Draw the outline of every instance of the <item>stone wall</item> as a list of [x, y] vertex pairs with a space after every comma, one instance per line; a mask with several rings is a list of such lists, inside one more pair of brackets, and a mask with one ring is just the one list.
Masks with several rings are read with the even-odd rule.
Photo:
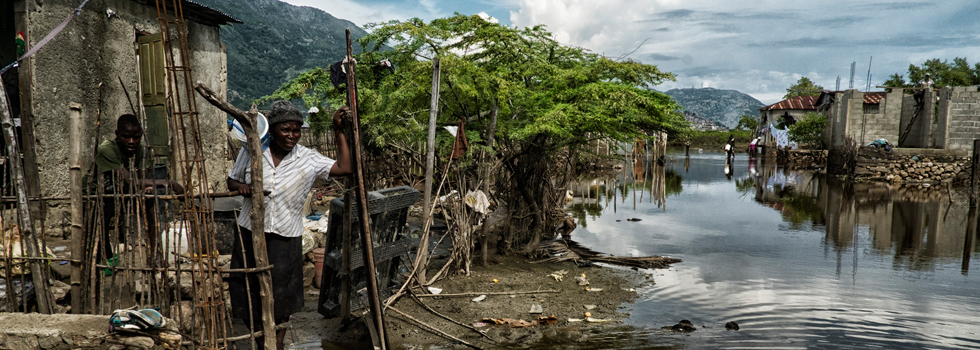
[[777, 164], [779, 164], [790, 169], [826, 169], [828, 151], [824, 150], [799, 150], [781, 149], [776, 151]]
[[57, 350], [82, 349], [169, 349], [176, 348], [165, 344], [181, 344], [182, 337], [172, 327], [159, 331], [147, 331], [157, 338], [147, 336], [127, 336], [122, 333], [109, 333], [109, 316], [60, 314], [52, 315], [45, 315], [33, 313], [1, 313], [0, 318], [0, 349], [34, 349]]
[[960, 182], [969, 179], [970, 162], [968, 158], [962, 157], [935, 155], [923, 155], [923, 156], [908, 154], [903, 155], [870, 147], [862, 147], [859, 151], [854, 177], [859, 178], [905, 184], [921, 184], [927, 186], [944, 183]]

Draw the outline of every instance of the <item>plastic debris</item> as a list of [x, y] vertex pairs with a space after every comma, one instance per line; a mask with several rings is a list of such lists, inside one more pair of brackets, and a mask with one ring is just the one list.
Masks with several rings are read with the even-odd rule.
[[485, 295], [481, 295], [471, 300], [474, 302], [479, 302], [485, 300], [487, 296]]
[[579, 286], [585, 286], [589, 285], [589, 281], [586, 279], [586, 275], [583, 273], [582, 272], [581, 276], [576, 277], [577, 282]]
[[586, 290], [590, 292], [600, 292], [604, 290], [601, 288], [594, 288], [586, 287]]
[[441, 293], [442, 289], [435, 287], [428, 287], [428, 291], [432, 294], [437, 295]]
[[609, 322], [613, 320], [607, 319], [596, 319], [598, 318], [587, 317], [585, 320], [585, 321], [594, 323]]
[[587, 318], [591, 317], [592, 316], [591, 312], [585, 312], [584, 316]]
[[596, 305], [584, 305], [584, 308], [588, 310], [592, 310], [596, 308]]
[[543, 309], [541, 305], [537, 304], [532, 304], [530, 309], [529, 312], [529, 313], [534, 314], [541, 314], [543, 311]]
[[580, 322], [584, 321], [582, 319], [574, 318], [568, 318], [568, 322]]

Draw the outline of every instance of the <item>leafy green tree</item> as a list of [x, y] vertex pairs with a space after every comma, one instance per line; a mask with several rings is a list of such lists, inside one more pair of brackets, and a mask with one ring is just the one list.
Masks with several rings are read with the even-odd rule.
[[740, 118], [738, 123], [735, 128], [737, 130], [755, 130], [758, 126], [758, 118], [748, 115], [742, 115]]
[[[883, 83], [883, 86], [894, 87], [912, 87], [911, 84], [905, 83], [904, 76], [896, 73], [890, 76], [888, 80]], [[886, 89], [886, 91], [891, 91], [890, 89]]]
[[910, 85], [915, 85], [925, 80], [925, 75], [929, 74], [932, 81], [935, 87], [956, 86], [966, 86], [980, 84], [980, 62], [971, 67], [966, 58], [954, 58], [952, 63], [937, 58], [928, 60], [917, 66], [911, 63], [908, 69]]
[[826, 115], [817, 113], [807, 112], [802, 119], [789, 126], [788, 134], [790, 140], [814, 148], [823, 148], [823, 133], [828, 123]]
[[[433, 59], [439, 57], [441, 64], [441, 82], [439, 102], [439, 125], [455, 125], [464, 119], [471, 148], [490, 153], [489, 159], [497, 159], [502, 173], [496, 177], [509, 179], [498, 190], [514, 211], [530, 209], [532, 219], [530, 235], [518, 237], [532, 247], [551, 226], [554, 204], [577, 154], [593, 149], [596, 140], [632, 142], [652, 131], [664, 131], [674, 135], [688, 128], [674, 99], [650, 88], [675, 77], [653, 66], [629, 60], [616, 61], [579, 48], [558, 44], [544, 27], [514, 28], [486, 21], [478, 16], [457, 15], [428, 22], [416, 19], [367, 25], [371, 33], [357, 41], [364, 51], [357, 56], [359, 109], [364, 137], [378, 155], [415, 149], [409, 145], [425, 141], [430, 106]], [[308, 106], [336, 106], [344, 103], [345, 95], [330, 84], [326, 71], [313, 69], [286, 84], [268, 98], [291, 99], [301, 97]], [[491, 128], [490, 115], [499, 115], [495, 128], [496, 146], [492, 149], [478, 146]], [[387, 57], [395, 65], [395, 74], [372, 68]], [[439, 147], [443, 154], [448, 153], [453, 139], [447, 138]]]
[[815, 96], [820, 94], [824, 89], [823, 87], [815, 84], [807, 77], [801, 77], [796, 83], [786, 90], [787, 92], [782, 99], [788, 99], [793, 97], [802, 96]]

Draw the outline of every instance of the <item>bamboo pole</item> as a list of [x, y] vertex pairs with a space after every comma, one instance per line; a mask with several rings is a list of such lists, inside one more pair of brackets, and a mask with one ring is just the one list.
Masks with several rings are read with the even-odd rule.
[[[233, 116], [241, 125], [245, 131], [251, 162], [251, 189], [263, 189], [263, 162], [261, 142], [254, 126], [257, 125], [257, 108], [254, 103], [247, 114], [222, 99], [205, 85], [199, 82], [195, 84], [195, 90], [208, 102]], [[262, 308], [262, 315], [264, 342], [264, 349], [276, 349], [275, 327], [273, 310], [274, 304], [272, 290], [271, 271], [266, 270], [258, 273], [260, 300]], [[251, 195], [252, 208], [251, 213], [253, 249], [256, 269], [269, 265], [268, 252], [266, 247], [264, 218], [265, 214], [264, 196]]]
[[360, 135], [361, 129], [357, 111], [356, 84], [356, 64], [353, 59], [350, 29], [346, 29], [347, 54], [347, 79], [348, 103], [352, 119], [353, 137], [347, 141], [353, 144], [352, 150], [352, 162], [354, 166], [355, 193], [358, 200], [359, 210], [359, 219], [361, 226], [361, 240], [364, 264], [367, 274], [367, 285], [369, 302], [377, 333], [379, 337], [379, 345], [381, 350], [385, 350], [389, 348], [379, 297], [379, 291], [376, 276], [373, 248], [373, 243], [369, 220], [366, 185], [364, 179], [363, 158]]
[[[10, 113], [8, 97], [4, 87], [0, 83], [0, 122], [2, 122], [7, 153], [13, 179], [18, 198], [17, 208], [19, 215], [22, 236], [25, 241], [26, 254], [30, 257], [40, 257], [40, 249], [37, 236], [35, 234], [33, 220], [31, 215], [27, 193], [26, 182], [20, 151], [14, 129], [13, 120]], [[40, 260], [32, 260], [31, 267], [31, 273], [36, 293], [39, 313], [52, 314], [52, 300], [47, 286], [48, 282], [44, 267]]]
[[[431, 195], [434, 174], [435, 148], [435, 141], [436, 125], [438, 113], [438, 105], [440, 93], [441, 69], [440, 59], [437, 56], [433, 61], [433, 71], [430, 108], [429, 125], [427, 139], [426, 164], [424, 195], [423, 212], [425, 218], [431, 217], [432, 206]], [[421, 238], [416, 258], [416, 264], [418, 271], [416, 277], [421, 285], [426, 285], [426, 280], [428, 257], [428, 240], [429, 230], [425, 229]]]
[[[72, 252], [80, 256], [84, 248], [84, 231], [82, 225], [84, 218], [84, 206], [82, 198], [83, 184], [83, 179], [81, 159], [81, 103], [72, 102], [69, 106], [69, 164], [71, 208], [71, 236]], [[83, 296], [81, 274], [82, 265], [80, 259], [72, 259], [70, 278], [72, 296]], [[82, 297], [72, 297], [72, 309], [75, 314], [82, 311]]]

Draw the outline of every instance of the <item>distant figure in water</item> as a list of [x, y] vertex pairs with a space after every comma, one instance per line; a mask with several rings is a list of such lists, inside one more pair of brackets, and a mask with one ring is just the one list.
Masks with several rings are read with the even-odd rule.
[[725, 146], [726, 156], [729, 160], [734, 158], [734, 150], [735, 140], [733, 135], [730, 135], [728, 141]]
[[728, 180], [732, 180], [733, 174], [733, 169], [732, 158], [727, 158], [726, 161], [724, 168], [724, 172], [727, 179]]

